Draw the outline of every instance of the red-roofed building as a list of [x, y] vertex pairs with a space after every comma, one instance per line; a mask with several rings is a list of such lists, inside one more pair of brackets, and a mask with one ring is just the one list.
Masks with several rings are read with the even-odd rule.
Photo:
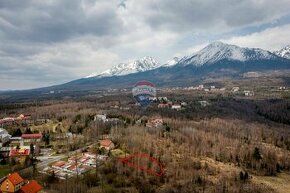
[[9, 156], [12, 160], [12, 158], [17, 159], [20, 163], [24, 163], [27, 156], [28, 157], [30, 154], [30, 149], [11, 149], [9, 153]]
[[40, 142], [42, 138], [42, 134], [40, 133], [36, 133], [32, 134], [22, 134], [21, 138], [22, 137], [24, 142], [29, 142], [27, 143], [36, 142]]
[[22, 187], [19, 192], [22, 193], [37, 193], [41, 191], [42, 190], [42, 186], [37, 183], [37, 181], [33, 180], [29, 181], [28, 182], [28, 183], [23, 186]]
[[15, 173], [9, 174], [6, 178], [2, 183], [0, 187], [0, 190], [4, 193], [13, 193], [19, 191], [24, 184], [24, 180], [16, 171]]
[[11, 157], [27, 156], [31, 155], [30, 154], [30, 150], [28, 149], [11, 149], [9, 155]]
[[63, 167], [64, 165], [65, 167], [66, 162], [64, 161], [59, 161], [55, 163], [52, 165], [52, 168], [58, 169], [62, 169]]
[[107, 150], [115, 149], [114, 148], [114, 144], [111, 140], [105, 139], [107, 140], [102, 140], [101, 139], [100, 144], [101, 149], [103, 147]]

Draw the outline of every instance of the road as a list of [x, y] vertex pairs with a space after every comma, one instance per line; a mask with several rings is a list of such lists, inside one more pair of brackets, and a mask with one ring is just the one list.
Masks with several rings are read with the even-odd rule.
[[66, 155], [59, 155], [57, 156], [46, 156], [38, 157], [36, 158], [42, 162], [40, 163], [38, 163], [37, 166], [38, 169], [44, 167], [48, 166], [50, 164], [58, 161], [66, 157]]

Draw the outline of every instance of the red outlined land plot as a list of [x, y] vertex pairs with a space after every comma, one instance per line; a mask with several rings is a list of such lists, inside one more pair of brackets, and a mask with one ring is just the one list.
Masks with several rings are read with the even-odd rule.
[[[149, 156], [148, 154], [142, 153], [138, 152], [140, 153], [135, 153], [124, 158], [120, 158], [117, 160], [133, 168], [139, 169], [141, 170], [149, 173], [156, 176], [161, 176], [165, 173], [164, 172], [163, 166], [161, 162], [154, 158]], [[154, 165], [155, 167], [152, 166]], [[153, 168], [155, 169], [152, 169]]]

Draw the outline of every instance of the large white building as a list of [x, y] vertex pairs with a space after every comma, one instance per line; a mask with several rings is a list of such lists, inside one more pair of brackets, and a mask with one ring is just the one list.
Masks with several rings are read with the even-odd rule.
[[3, 144], [9, 141], [11, 137], [11, 136], [5, 129], [1, 128], [0, 129], [0, 148], [2, 145]]

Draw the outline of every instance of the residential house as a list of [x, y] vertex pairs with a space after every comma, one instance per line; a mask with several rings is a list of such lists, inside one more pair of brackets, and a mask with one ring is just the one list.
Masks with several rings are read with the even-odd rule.
[[286, 90], [286, 87], [285, 86], [281, 86], [277, 89], [282, 90]]
[[240, 88], [238, 87], [232, 87], [231, 92], [236, 93], [234, 92], [238, 92]]
[[15, 148], [16, 149], [11, 149], [9, 153], [9, 157], [12, 159], [13, 158], [17, 160], [18, 161], [23, 164], [24, 163], [26, 158], [30, 155], [30, 149], [26, 148], [17, 149]]
[[41, 191], [43, 189], [41, 185], [39, 185], [37, 181], [33, 180], [30, 180], [32, 181], [28, 181], [25, 185], [24, 184], [21, 188], [19, 192], [20, 193], [37, 193]]
[[0, 129], [0, 147], [2, 147], [2, 145], [3, 145], [9, 141], [11, 137], [11, 135], [9, 135], [9, 134], [5, 129], [1, 128]]
[[22, 136], [21, 136], [24, 142], [30, 143], [39, 142], [40, 142], [42, 138], [42, 134], [40, 133], [35, 133], [33, 134], [22, 134]]
[[244, 96], [245, 96], [249, 97], [254, 96], [254, 92], [253, 91], [245, 90], [244, 92]]
[[11, 137], [10, 140], [10, 145], [13, 145], [11, 146], [16, 145], [23, 146], [23, 142], [22, 137]]
[[105, 139], [107, 140], [102, 140], [101, 139], [100, 144], [101, 149], [103, 146], [106, 150], [110, 150], [114, 149], [114, 144], [111, 140]]
[[175, 110], [181, 110], [181, 105], [177, 104], [173, 105], [170, 107]]
[[64, 161], [59, 161], [55, 163], [52, 165], [52, 168], [57, 169], [63, 169], [63, 168], [66, 164], [66, 162]]
[[94, 121], [98, 121], [107, 122], [108, 120], [105, 114], [104, 115], [100, 114], [98, 116], [97, 114], [94, 118]]
[[170, 106], [167, 104], [160, 103], [159, 105], [158, 103], [158, 108], [168, 108]]
[[31, 118], [31, 115], [29, 114], [21, 114], [15, 119], [20, 120], [27, 120]]
[[187, 106], [187, 103], [185, 102], [181, 102], [181, 106], [183, 107]]
[[0, 190], [1, 191], [4, 193], [13, 193], [19, 191], [24, 184], [24, 180], [16, 171], [15, 173], [9, 174], [3, 182], [1, 183]]

